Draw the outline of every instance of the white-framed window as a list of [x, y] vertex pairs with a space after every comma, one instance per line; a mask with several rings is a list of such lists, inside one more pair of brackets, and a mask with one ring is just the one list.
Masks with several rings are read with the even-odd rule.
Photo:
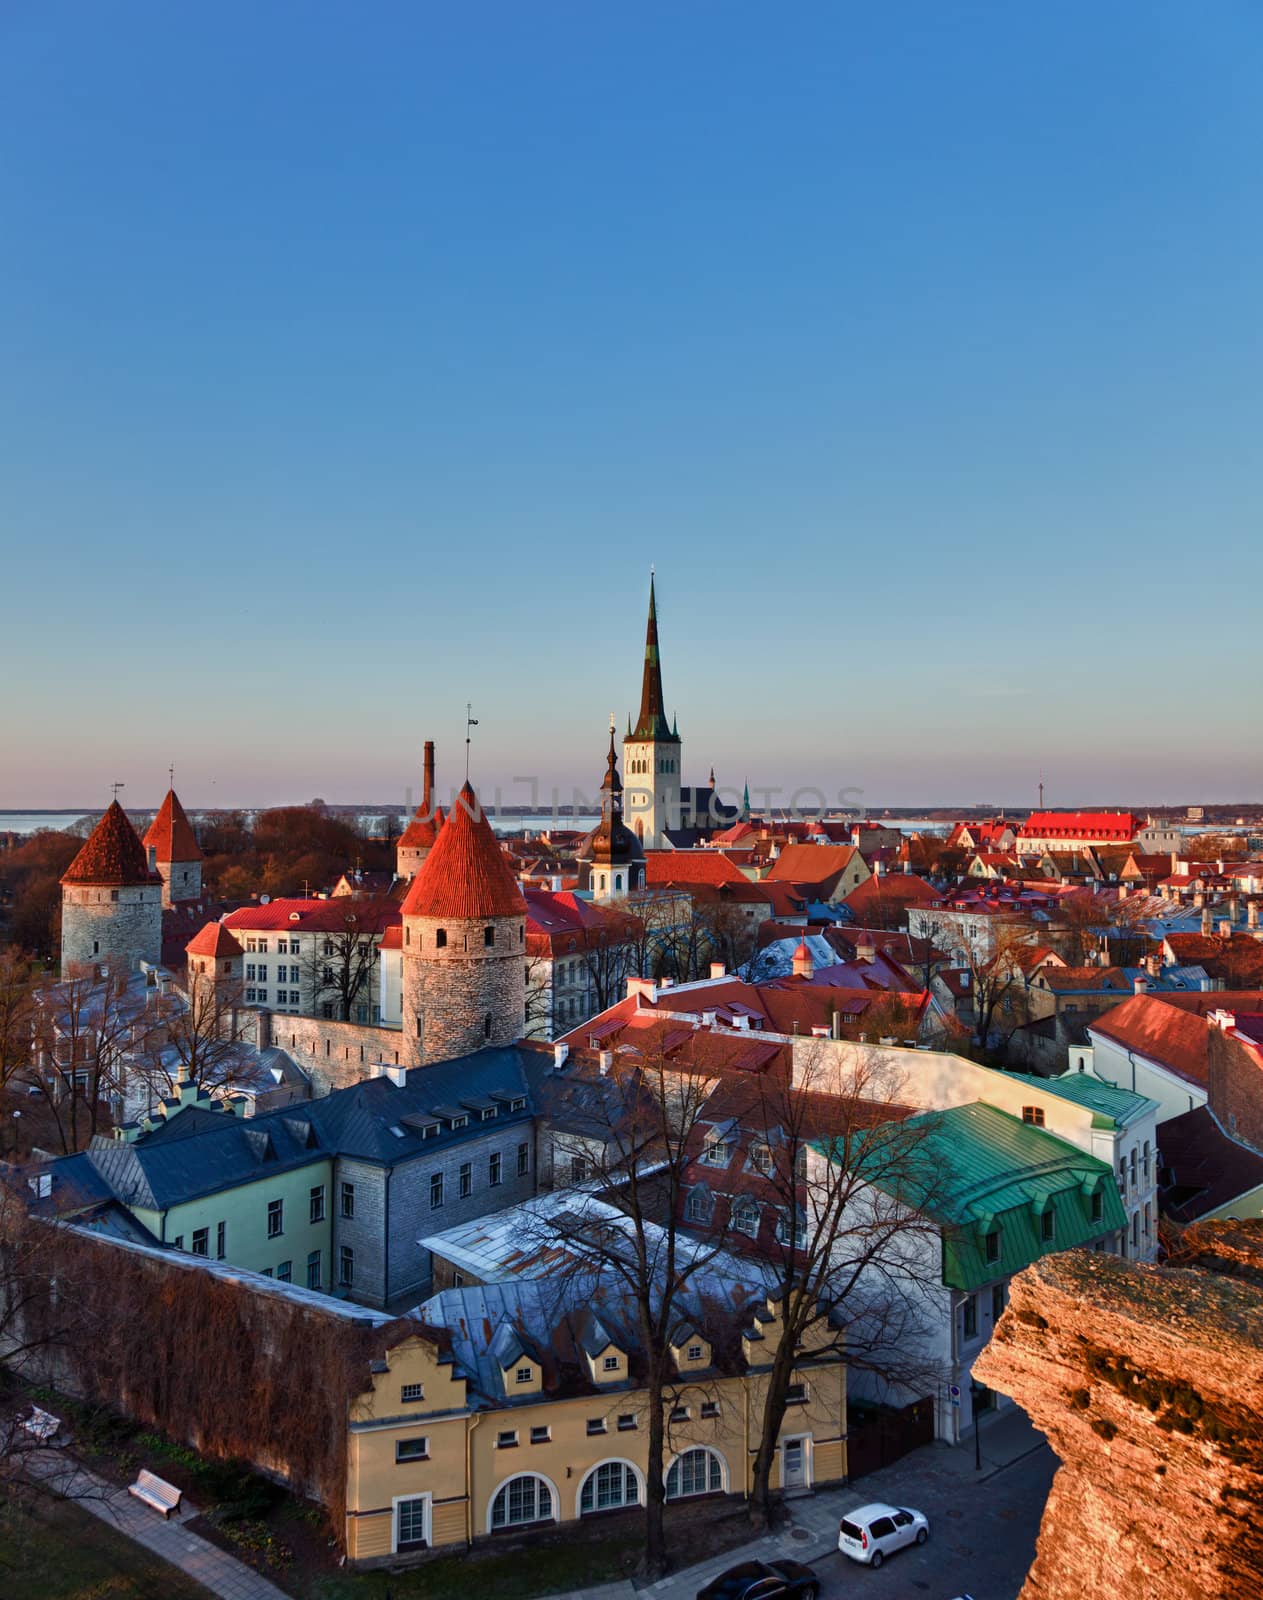
[[402, 1463], [429, 1458], [428, 1439], [425, 1435], [396, 1440], [396, 1463]]
[[631, 1463], [620, 1460], [612, 1460], [601, 1463], [590, 1471], [583, 1481], [579, 1494], [579, 1515], [583, 1516], [641, 1504], [641, 1487], [639, 1475]]
[[765, 1175], [770, 1173], [772, 1169], [772, 1152], [770, 1147], [763, 1143], [756, 1143], [751, 1148], [751, 1157], [752, 1163], [757, 1171]]
[[709, 1220], [711, 1213], [709, 1197], [705, 1192], [698, 1190], [689, 1194], [686, 1203], [686, 1220], [692, 1222], [703, 1223]]
[[615, 1372], [619, 1369], [620, 1359], [617, 1355], [608, 1355], [603, 1358], [603, 1370], [607, 1372]]
[[532, 1445], [549, 1443], [551, 1439], [551, 1427], [547, 1425], [531, 1426], [530, 1435], [530, 1441]]
[[420, 1383], [408, 1383], [401, 1385], [400, 1393], [401, 1403], [408, 1404], [421, 1402], [424, 1398], [424, 1385]]
[[515, 1374], [515, 1380], [518, 1385], [528, 1385], [533, 1382], [534, 1376], [532, 1367], [528, 1365], [518, 1367]]
[[759, 1224], [759, 1208], [756, 1202], [748, 1197], [743, 1197], [734, 1204], [732, 1211], [732, 1226], [740, 1232], [753, 1236], [757, 1233]]
[[548, 1480], [537, 1474], [522, 1474], [509, 1479], [499, 1488], [492, 1501], [488, 1520], [491, 1531], [557, 1519], [557, 1498], [555, 1490]]
[[397, 1551], [420, 1548], [430, 1544], [430, 1520], [431, 1496], [427, 1494], [419, 1496], [395, 1497], [392, 1503], [393, 1517], [393, 1549]]
[[670, 1465], [666, 1480], [666, 1497], [670, 1500], [723, 1491], [724, 1482], [723, 1460], [717, 1452], [708, 1448], [696, 1447], [682, 1454]]

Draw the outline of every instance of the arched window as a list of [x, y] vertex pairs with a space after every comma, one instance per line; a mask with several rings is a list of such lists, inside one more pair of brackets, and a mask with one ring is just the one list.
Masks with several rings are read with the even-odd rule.
[[614, 881], [614, 887], [615, 891], [621, 891], [622, 887], [622, 878], [621, 874], [615, 874]]
[[436, 948], [445, 948], [447, 943], [447, 934], [445, 929], [438, 928], [435, 935]]
[[537, 1475], [524, 1474], [510, 1479], [503, 1484], [492, 1501], [489, 1522], [491, 1531], [556, 1519], [556, 1499], [553, 1489], [547, 1480]]
[[606, 889], [606, 874], [600, 874], [599, 887], [602, 892]]
[[590, 1472], [582, 1484], [579, 1499], [579, 1516], [639, 1505], [641, 1501], [640, 1481], [637, 1472], [629, 1463], [620, 1459], [602, 1463]]
[[667, 1474], [666, 1485], [666, 1496], [669, 1500], [723, 1491], [723, 1463], [716, 1451], [699, 1447], [685, 1452], [673, 1462]]

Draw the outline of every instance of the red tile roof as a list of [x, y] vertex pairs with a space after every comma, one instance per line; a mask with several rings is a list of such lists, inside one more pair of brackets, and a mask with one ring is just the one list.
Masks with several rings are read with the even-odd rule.
[[183, 808], [173, 789], [169, 789], [160, 809], [143, 838], [146, 850], [153, 849], [156, 860], [162, 862], [195, 862], [203, 859], [203, 853], [198, 845]]
[[222, 921], [208, 922], [202, 929], [186, 946], [186, 952], [190, 955], [210, 957], [217, 959], [236, 959], [244, 954], [243, 947]]
[[441, 807], [435, 807], [431, 816], [429, 812], [429, 807], [423, 804], [414, 815], [396, 842], [396, 847], [426, 849], [432, 848], [443, 825], [444, 813]]
[[161, 881], [158, 874], [150, 870], [144, 846], [119, 802], [115, 798], [60, 880], [63, 885], [85, 885], [117, 887], [149, 884]]
[[726, 883], [745, 884], [749, 881], [725, 854], [712, 849], [649, 851], [645, 854], [646, 876], [645, 882], [648, 887], [663, 887], [672, 885], [707, 884], [715, 885]]
[[819, 886], [829, 883], [830, 887], [860, 853], [852, 845], [825, 845], [792, 843], [785, 846], [768, 874], [770, 881], [784, 881]]
[[525, 915], [526, 905], [508, 860], [470, 784], [467, 780], [402, 904], [403, 915], [461, 919]]
[[845, 903], [858, 916], [866, 915], [879, 905], [905, 909], [910, 906], [933, 906], [941, 903], [942, 895], [921, 877], [912, 873], [888, 873], [870, 876], [854, 888], [845, 898]]
[[1203, 1017], [1190, 1014], [1160, 998], [1140, 995], [1122, 1002], [1088, 1024], [1089, 1030], [1141, 1055], [1199, 1086], [1206, 1087], [1208, 1080], [1208, 1048], [1209, 1026]]
[[1019, 832], [1019, 839], [1044, 838], [1083, 839], [1119, 842], [1129, 842], [1141, 828], [1140, 820], [1130, 813], [1098, 812], [1053, 812], [1033, 812]]
[[352, 925], [367, 933], [377, 933], [400, 923], [400, 907], [390, 900], [339, 896], [326, 899], [283, 898], [241, 908], [223, 919], [227, 927], [248, 932], [292, 931], [299, 932], [346, 932]]

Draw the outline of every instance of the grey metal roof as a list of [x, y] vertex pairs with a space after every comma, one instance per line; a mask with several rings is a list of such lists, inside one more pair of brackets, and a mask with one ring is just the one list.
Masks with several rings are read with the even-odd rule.
[[[158, 1210], [336, 1155], [392, 1166], [451, 1145], [479, 1138], [494, 1129], [531, 1120], [530, 1094], [516, 1048], [488, 1049], [456, 1060], [408, 1070], [403, 1086], [386, 1076], [365, 1080], [316, 1100], [245, 1119], [192, 1106], [130, 1144], [99, 1137], [85, 1154], [88, 1162], [108, 1193], [130, 1205]], [[472, 1116], [463, 1129], [441, 1125], [437, 1134], [423, 1139], [420, 1128], [436, 1117], [435, 1107], [476, 1097], [498, 1113], [489, 1123]]]

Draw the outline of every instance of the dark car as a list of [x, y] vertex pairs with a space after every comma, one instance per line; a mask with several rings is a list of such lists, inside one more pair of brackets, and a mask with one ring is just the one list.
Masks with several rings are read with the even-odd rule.
[[792, 1560], [780, 1560], [772, 1562], [747, 1562], [729, 1569], [697, 1592], [696, 1600], [817, 1600], [820, 1587], [819, 1580], [811, 1568]]

